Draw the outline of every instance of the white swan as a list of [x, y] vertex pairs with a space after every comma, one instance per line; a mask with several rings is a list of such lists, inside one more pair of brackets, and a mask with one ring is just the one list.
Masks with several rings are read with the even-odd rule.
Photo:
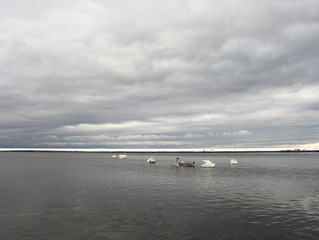
[[155, 158], [154, 157], [150, 157], [147, 161], [149, 163], [151, 163], [149, 164], [155, 163]]
[[128, 157], [126, 154], [120, 154], [119, 157], [120, 159], [124, 159]]
[[171, 167], [179, 167], [179, 163], [177, 162], [170, 164]]
[[176, 162], [169, 165], [172, 167], [175, 167], [184, 166], [185, 162], [184, 161], [180, 161], [180, 159], [179, 157], [176, 158]]
[[231, 165], [237, 165], [238, 163], [236, 159], [231, 159], [230, 162]]
[[215, 167], [215, 164], [213, 163], [209, 160], [203, 160], [203, 162], [206, 162], [202, 165], [200, 166], [203, 168], [211, 168]]
[[117, 156], [116, 155], [112, 155], [112, 158], [117, 158]]

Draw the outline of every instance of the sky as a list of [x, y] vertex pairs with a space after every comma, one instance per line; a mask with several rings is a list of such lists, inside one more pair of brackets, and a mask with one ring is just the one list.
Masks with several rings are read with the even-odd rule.
[[319, 146], [319, 1], [313, 0], [145, 0], [0, 0], [0, 147], [26, 147], [133, 148], [262, 147], [285, 146]]

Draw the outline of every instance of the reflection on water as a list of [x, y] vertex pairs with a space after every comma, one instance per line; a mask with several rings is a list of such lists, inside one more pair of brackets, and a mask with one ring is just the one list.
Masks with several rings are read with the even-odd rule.
[[[214, 239], [319, 239], [319, 192], [318, 187], [319, 153], [219, 154], [179, 154], [183, 161], [195, 161], [200, 166], [202, 159], [209, 159], [217, 165], [213, 169], [174, 167], [168, 166], [176, 160], [177, 154], [155, 154], [156, 164], [148, 165], [146, 161], [150, 154], [128, 154], [128, 159], [113, 159], [112, 154], [92, 153], [0, 153], [0, 220], [1, 228], [0, 233], [3, 239]], [[236, 158], [240, 164], [232, 167], [228, 161], [232, 158]]]

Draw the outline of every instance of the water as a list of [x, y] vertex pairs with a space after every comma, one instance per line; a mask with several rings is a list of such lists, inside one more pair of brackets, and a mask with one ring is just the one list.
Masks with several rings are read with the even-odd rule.
[[[44, 239], [48, 240], [75, 239], [230, 239], [319, 239], [319, 153], [252, 153], [228, 154], [224, 153], [214, 154], [128, 154], [128, 159], [112, 159], [112, 154], [104, 153], [82, 153], [0, 152], [0, 239]], [[170, 167], [170, 163], [174, 162], [177, 156], [186, 161], [195, 161], [199, 166], [202, 159], [211, 159], [217, 166], [213, 169]], [[231, 158], [237, 158], [239, 166], [230, 167], [229, 162]], [[150, 165], [145, 162], [151, 156], [155, 156], [156, 164]]]

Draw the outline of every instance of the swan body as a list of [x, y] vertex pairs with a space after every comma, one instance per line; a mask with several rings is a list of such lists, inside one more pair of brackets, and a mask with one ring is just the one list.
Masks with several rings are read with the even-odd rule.
[[120, 159], [124, 159], [128, 157], [126, 154], [120, 154], [119, 157]]
[[230, 162], [231, 165], [237, 165], [238, 163], [236, 159], [231, 159]]
[[215, 163], [213, 163], [209, 160], [203, 160], [203, 162], [206, 162], [202, 165], [200, 166], [203, 168], [211, 168], [215, 167]]
[[184, 166], [187, 167], [196, 167], [196, 165], [195, 161], [191, 162], [185, 162]]
[[117, 158], [117, 156], [116, 155], [112, 155], [112, 158]]
[[170, 164], [171, 167], [179, 167], [179, 163], [177, 162]]
[[179, 161], [178, 164], [180, 166], [185, 166], [186, 162], [184, 161]]
[[170, 166], [175, 167], [181, 166], [185, 166], [185, 161], [181, 161], [179, 157], [178, 158], [177, 156], [176, 161], [177, 162], [170, 164]]
[[151, 157], [146, 161], [151, 164], [155, 163], [155, 158], [153, 157]]

